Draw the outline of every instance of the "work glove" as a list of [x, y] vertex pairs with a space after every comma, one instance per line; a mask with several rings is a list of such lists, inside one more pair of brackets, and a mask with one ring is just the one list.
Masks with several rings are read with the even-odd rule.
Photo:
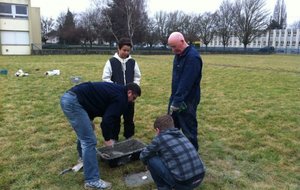
[[182, 102], [179, 107], [177, 107], [173, 105], [170, 106], [170, 114], [171, 116], [173, 112], [175, 112], [179, 113], [185, 111], [187, 109], [187, 105], [183, 102]]

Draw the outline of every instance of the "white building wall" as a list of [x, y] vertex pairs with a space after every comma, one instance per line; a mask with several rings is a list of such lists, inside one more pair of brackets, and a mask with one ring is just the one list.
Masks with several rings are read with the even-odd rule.
[[[267, 32], [259, 37], [255, 38], [251, 43], [247, 45], [247, 47], [256, 48], [261, 48], [265, 47], [269, 44], [275, 48], [282, 49], [294, 50], [298, 50], [300, 46], [300, 29], [288, 29], [280, 30], [282, 29], [268, 31]], [[232, 36], [229, 40], [228, 48], [229, 47], [241, 48], [244, 46], [243, 45], [236, 36]], [[216, 36], [215, 36], [210, 44], [208, 44], [208, 47], [223, 47], [222, 42], [220, 37]]]
[[0, 18], [0, 27], [2, 31], [15, 31], [17, 27], [18, 32], [19, 31], [28, 31], [29, 29], [29, 24], [28, 20], [20, 20], [22, 19], [18, 20], [14, 19]]
[[[40, 43], [41, 39], [40, 34], [40, 12], [39, 8], [31, 8], [31, 0], [0, 0], [0, 2], [4, 8], [0, 13], [0, 54], [5, 55], [31, 55], [31, 44], [36, 43]], [[11, 12], [7, 11], [10, 10], [8, 7], [9, 5], [11, 8]], [[34, 23], [31, 21], [34, 20]]]
[[31, 53], [30, 45], [22, 45], [18, 46], [14, 45], [3, 45], [1, 49], [2, 50], [1, 53], [3, 55], [30, 55]]

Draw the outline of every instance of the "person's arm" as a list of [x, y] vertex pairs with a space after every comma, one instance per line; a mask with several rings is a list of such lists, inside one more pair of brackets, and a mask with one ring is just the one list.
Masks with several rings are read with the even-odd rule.
[[104, 82], [112, 82], [110, 83], [114, 82], [111, 80], [112, 74], [112, 70], [111, 65], [109, 60], [108, 60], [105, 65], [103, 70], [102, 79]]
[[104, 115], [102, 116], [102, 120], [101, 124], [102, 134], [105, 141], [107, 141], [111, 140], [113, 136], [112, 132], [113, 126], [114, 128], [114, 123], [117, 118], [121, 116], [123, 108], [122, 108], [118, 102], [113, 102], [115, 103], [110, 104], [105, 111]]
[[145, 164], [146, 164], [148, 160], [152, 157], [157, 155], [159, 150], [159, 146], [160, 144], [157, 137], [155, 137], [150, 144], [145, 147], [140, 154], [140, 160]]
[[133, 82], [139, 85], [140, 85], [141, 75], [141, 73], [138, 65], [136, 61], [135, 63], [134, 72], [134, 81]]

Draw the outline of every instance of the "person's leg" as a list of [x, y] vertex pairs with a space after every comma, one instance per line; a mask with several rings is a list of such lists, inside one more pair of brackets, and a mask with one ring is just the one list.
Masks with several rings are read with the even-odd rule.
[[198, 142], [197, 136], [198, 132], [197, 133], [198, 124], [196, 116], [196, 110], [197, 106], [187, 104], [187, 110], [184, 111], [179, 113], [176, 112], [172, 114], [172, 119], [173, 117], [175, 127], [182, 130], [183, 134], [187, 137], [194, 146], [197, 151], [199, 147]]
[[158, 156], [157, 156], [150, 158], [147, 162], [147, 167], [149, 170], [153, 179], [157, 186], [158, 190], [171, 190], [175, 183], [174, 179], [172, 175], [168, 169], [166, 167]]
[[124, 137], [127, 139], [133, 136], [135, 131], [133, 130], [135, 130], [134, 117], [134, 102], [130, 103], [128, 103], [128, 110], [127, 112], [123, 114], [124, 122]]
[[[89, 118], [86, 112], [79, 103], [77, 99], [76, 95], [66, 92], [61, 99], [61, 106], [64, 113], [71, 125], [75, 131], [78, 139], [81, 145], [84, 170], [85, 181], [90, 182], [99, 180], [100, 176], [99, 173], [98, 162], [96, 152], [96, 145], [97, 141]], [[80, 156], [80, 151], [79, 154]]]
[[82, 160], [82, 151], [81, 144], [79, 139], [77, 139], [77, 150], [79, 158], [80, 159]]

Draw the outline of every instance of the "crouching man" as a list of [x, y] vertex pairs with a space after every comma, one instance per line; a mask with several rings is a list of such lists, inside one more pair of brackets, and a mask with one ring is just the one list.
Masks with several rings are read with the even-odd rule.
[[128, 102], [134, 102], [136, 98], [141, 95], [141, 88], [136, 84], [130, 83], [125, 86], [104, 82], [86, 82], [75, 86], [66, 92], [61, 98], [61, 107], [64, 113], [75, 132], [78, 140], [77, 148], [79, 156], [82, 158], [84, 167], [83, 166], [85, 182], [85, 189], [111, 189], [111, 183], [105, 181], [100, 178], [97, 156], [96, 149], [97, 139], [94, 132], [92, 122], [95, 117], [102, 117], [101, 126], [103, 138], [104, 137], [106, 146], [112, 146], [114, 142], [113, 140], [113, 128], [115, 119], [118, 118], [127, 110]]
[[153, 179], [157, 186], [158, 190], [169, 190], [173, 189], [178, 190], [190, 190], [195, 188], [200, 185], [204, 177], [205, 173], [205, 168], [203, 163], [198, 153], [194, 147], [190, 142], [178, 129], [174, 127], [174, 123], [172, 117], [169, 115], [163, 115], [165, 116], [158, 117], [154, 123], [154, 128], [157, 134], [152, 141], [140, 154], [140, 158], [147, 167], [150, 172]]

